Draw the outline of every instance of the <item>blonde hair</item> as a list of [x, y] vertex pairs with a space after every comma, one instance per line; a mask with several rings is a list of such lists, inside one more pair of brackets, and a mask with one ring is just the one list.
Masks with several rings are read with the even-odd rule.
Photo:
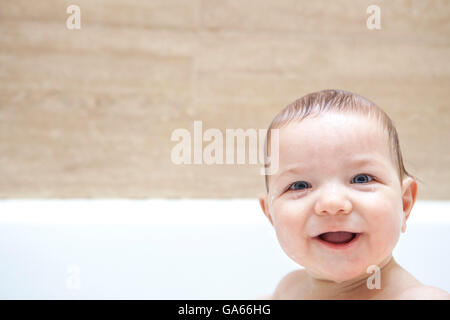
[[[311, 93], [300, 98], [291, 103], [278, 113], [272, 121], [268, 128], [265, 143], [265, 153], [268, 157], [270, 152], [269, 145], [270, 147], [271, 129], [278, 129], [283, 127], [294, 121], [301, 121], [309, 116], [319, 115], [326, 112], [348, 113], [359, 114], [377, 120], [388, 135], [390, 147], [391, 156], [397, 167], [401, 185], [405, 176], [416, 178], [405, 170], [397, 131], [393, 122], [385, 112], [371, 101], [357, 94], [351, 92], [340, 90], [324, 90], [317, 92]], [[269, 192], [268, 183], [268, 176], [266, 173], [265, 177], [266, 191]]]

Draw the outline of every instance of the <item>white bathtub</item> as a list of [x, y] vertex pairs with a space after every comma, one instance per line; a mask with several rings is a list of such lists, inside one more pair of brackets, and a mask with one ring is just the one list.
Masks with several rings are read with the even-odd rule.
[[[278, 244], [274, 231], [262, 213], [257, 200], [230, 200], [0, 200], [0, 299], [252, 299], [271, 292], [283, 275], [299, 267], [284, 254]], [[450, 202], [418, 201], [413, 209], [406, 234], [402, 234], [401, 239], [393, 254], [400, 264], [422, 282], [450, 291], [450, 261], [448, 248], [450, 237]]]

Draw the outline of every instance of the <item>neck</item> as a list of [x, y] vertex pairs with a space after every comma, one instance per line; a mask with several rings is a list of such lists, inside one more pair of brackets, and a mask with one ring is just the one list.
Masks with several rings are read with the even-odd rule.
[[[376, 294], [380, 291], [376, 289], [369, 289], [367, 286], [367, 279], [374, 274], [365, 273], [352, 279], [338, 283], [333, 281], [317, 278], [308, 273], [309, 274], [307, 284], [310, 297], [326, 297], [332, 299], [351, 299], [355, 297], [362, 299]], [[381, 281], [387, 278], [388, 274], [396, 264], [394, 259], [391, 254], [379, 265], [381, 276]], [[383, 283], [382, 284], [382, 288], [384, 288]]]

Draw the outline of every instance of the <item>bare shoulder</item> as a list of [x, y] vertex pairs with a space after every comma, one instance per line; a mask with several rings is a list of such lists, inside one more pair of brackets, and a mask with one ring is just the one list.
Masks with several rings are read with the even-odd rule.
[[290, 272], [281, 279], [276, 288], [272, 296], [272, 299], [287, 299], [295, 296], [298, 289], [298, 284], [301, 282], [305, 275], [305, 269], [299, 269]]
[[293, 284], [297, 283], [302, 276], [304, 271], [305, 270], [299, 269], [301, 270], [295, 270], [289, 273], [283, 277], [277, 285], [276, 289], [275, 289], [274, 293], [261, 296], [256, 299], [260, 300], [264, 300], [285, 299], [289, 296], [292, 291], [293, 285]]
[[395, 298], [401, 300], [450, 300], [450, 294], [444, 290], [440, 289], [436, 287], [424, 285], [420, 285], [411, 287], [405, 290]]

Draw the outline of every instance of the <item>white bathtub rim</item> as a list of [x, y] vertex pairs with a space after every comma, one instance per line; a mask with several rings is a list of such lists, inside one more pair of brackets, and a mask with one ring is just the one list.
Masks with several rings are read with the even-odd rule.
[[[140, 200], [130, 199], [9, 199], [0, 201], [0, 223], [60, 224], [117, 225], [193, 225], [226, 224], [262, 224], [271, 225], [263, 213], [256, 199], [144, 199]], [[450, 223], [450, 201], [421, 200], [416, 202], [407, 223], [412, 224], [429, 224]]]

